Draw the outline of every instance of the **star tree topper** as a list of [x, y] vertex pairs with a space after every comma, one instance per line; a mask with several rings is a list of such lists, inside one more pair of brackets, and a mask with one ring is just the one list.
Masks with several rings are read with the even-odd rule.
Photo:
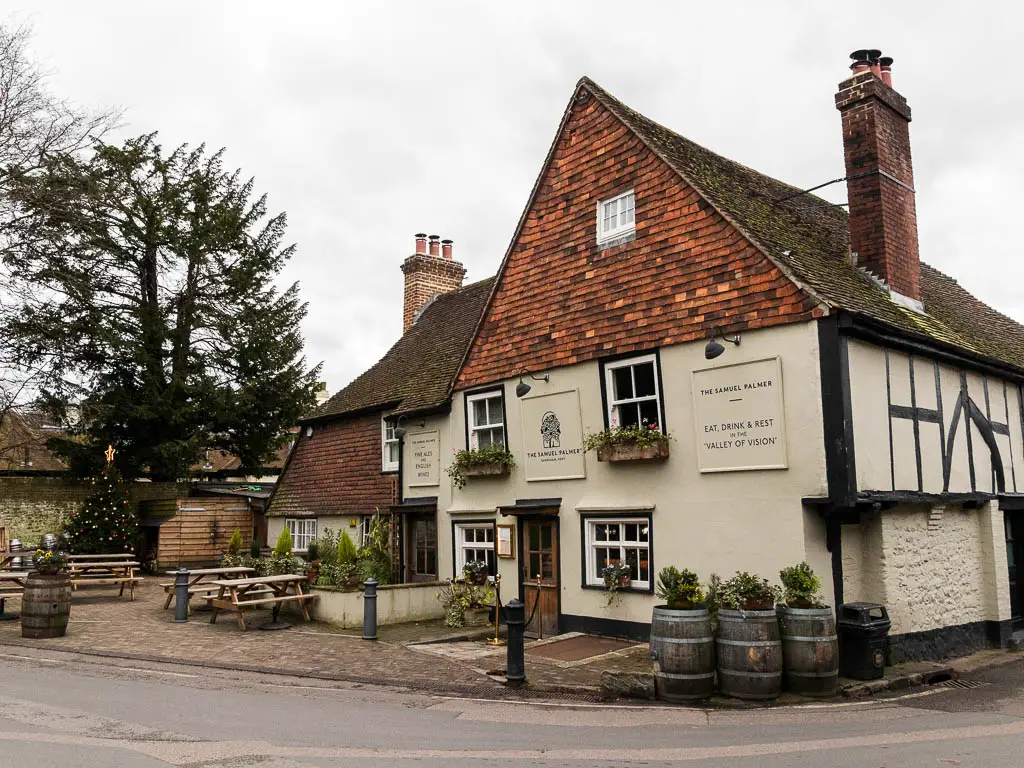
[[107, 449], [104, 452], [106, 459], [108, 467], [110, 466], [113, 460], [114, 456], [116, 452], [112, 445], [108, 445]]

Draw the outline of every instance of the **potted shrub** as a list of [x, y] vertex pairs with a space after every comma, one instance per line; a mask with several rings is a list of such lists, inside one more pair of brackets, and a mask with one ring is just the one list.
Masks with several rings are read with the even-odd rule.
[[476, 560], [467, 561], [463, 568], [463, 576], [466, 582], [479, 586], [487, 583], [489, 575], [489, 569], [486, 561]]
[[444, 626], [451, 628], [459, 628], [467, 626], [484, 626], [488, 624], [495, 597], [494, 590], [487, 586], [476, 586], [463, 581], [449, 580], [435, 596], [441, 603], [445, 610]]
[[456, 452], [452, 464], [447, 467], [446, 471], [456, 488], [463, 488], [468, 477], [506, 477], [515, 466], [515, 461], [512, 455], [504, 446], [493, 445], [485, 448], [466, 450], [460, 450]]
[[360, 581], [360, 571], [358, 561], [358, 552], [350, 536], [343, 531], [339, 537], [337, 550], [339, 571], [337, 575], [338, 581], [338, 586], [349, 588], [358, 588]]
[[669, 455], [669, 434], [662, 432], [657, 424], [646, 424], [627, 427], [615, 427], [598, 432], [586, 434], [583, 444], [584, 452], [595, 451], [599, 462], [657, 462], [666, 460]]
[[779, 609], [780, 632], [783, 650], [783, 679], [786, 689], [794, 693], [811, 696], [830, 696], [835, 694], [838, 684], [838, 644], [833, 610], [824, 604], [819, 595], [822, 584], [820, 579], [805, 561], [798, 565], [782, 569], [779, 574], [783, 587], [783, 605]]
[[319, 557], [319, 545], [317, 541], [313, 540], [308, 543], [306, 557], [307, 565], [306, 574], [308, 584], [314, 584], [317, 580], [321, 565]]
[[680, 570], [673, 566], [669, 566], [662, 569], [659, 574], [656, 589], [656, 595], [665, 602], [668, 609], [673, 610], [688, 610], [701, 609], [705, 596], [697, 575], [693, 572], [686, 569]]
[[721, 583], [717, 592], [717, 598], [721, 608], [736, 610], [757, 611], [774, 610], [777, 602], [781, 596], [781, 588], [770, 584], [765, 578], [745, 572], [737, 571], [735, 576]]
[[625, 589], [629, 589], [631, 582], [631, 567], [627, 564], [617, 563], [613, 563], [602, 569], [601, 574], [607, 594], [606, 604], [610, 606], [616, 602], [620, 596], [619, 591]]
[[253, 560], [260, 558], [262, 553], [262, 549], [258, 541], [254, 538], [251, 542], [250, 547], [250, 555]]

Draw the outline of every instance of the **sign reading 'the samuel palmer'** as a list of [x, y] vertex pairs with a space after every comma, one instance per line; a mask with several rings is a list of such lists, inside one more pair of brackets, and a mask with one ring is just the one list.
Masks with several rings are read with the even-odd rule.
[[582, 424], [578, 389], [523, 398], [521, 402], [522, 427], [525, 446], [525, 471], [527, 481], [574, 479], [585, 479], [585, 464], [582, 446]]
[[768, 359], [692, 371], [692, 380], [698, 463], [701, 472], [712, 472], [787, 468], [787, 458], [781, 365], [780, 358]]
[[407, 439], [409, 468], [409, 482], [409, 487], [439, 486], [439, 463], [440, 459], [439, 442], [439, 434], [437, 430], [410, 434]]

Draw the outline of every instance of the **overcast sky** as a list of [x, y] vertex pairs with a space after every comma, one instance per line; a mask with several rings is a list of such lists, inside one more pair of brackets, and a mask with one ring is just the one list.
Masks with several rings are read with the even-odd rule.
[[[0, 0], [0, 19], [33, 24], [33, 54], [53, 71], [52, 90], [85, 105], [120, 105], [130, 134], [159, 130], [163, 144], [196, 143], [228, 147], [227, 162], [254, 176], [273, 209], [288, 211], [289, 239], [300, 246], [284, 277], [299, 281], [310, 311], [305, 327], [309, 362], [324, 361], [324, 377], [333, 393], [380, 357], [401, 332], [402, 260], [413, 251], [413, 234], [422, 231], [451, 238], [472, 282], [497, 270], [575, 83], [584, 74], [637, 110], [727, 157], [799, 186], [810, 186], [844, 175], [840, 124], [832, 98], [854, 48], [876, 47], [894, 58], [894, 86], [909, 99], [922, 258], [1001, 310], [1024, 322], [1024, 254], [1018, 229], [1024, 208], [1024, 103], [1019, 45], [1020, 12], [1016, 3], [913, 2], [845, 3], [805, 2], [441, 2], [189, 2]], [[830, 199], [845, 200], [845, 185], [835, 185]]]

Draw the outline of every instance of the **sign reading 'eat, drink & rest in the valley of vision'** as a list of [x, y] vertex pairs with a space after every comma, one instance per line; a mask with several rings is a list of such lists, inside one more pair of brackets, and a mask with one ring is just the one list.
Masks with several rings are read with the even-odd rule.
[[787, 468], [787, 456], [781, 363], [778, 357], [692, 371], [692, 381], [698, 464], [700, 472], [715, 472]]

